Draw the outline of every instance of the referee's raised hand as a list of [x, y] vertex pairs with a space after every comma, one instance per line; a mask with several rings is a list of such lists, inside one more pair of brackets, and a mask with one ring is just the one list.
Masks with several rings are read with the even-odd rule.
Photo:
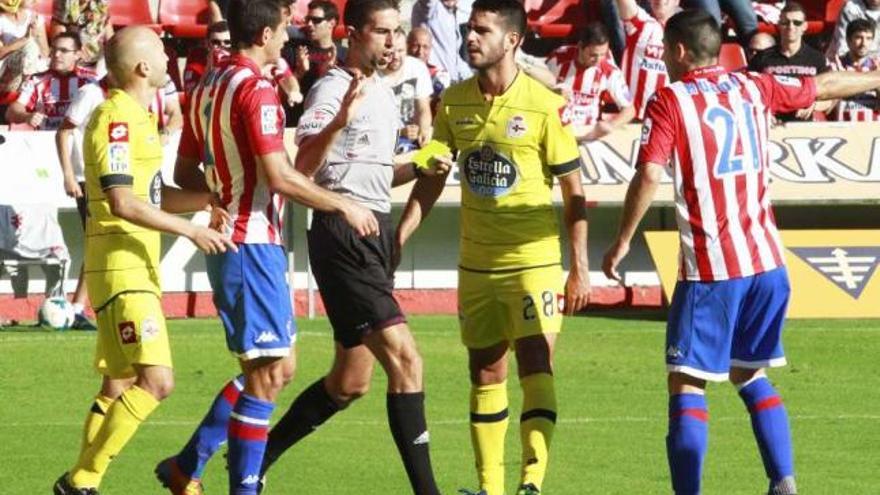
[[343, 207], [342, 212], [343, 218], [355, 231], [359, 237], [364, 237], [375, 236], [379, 234], [379, 224], [377, 219], [373, 212], [368, 208], [352, 201], [346, 201], [347, 204]]
[[344, 125], [348, 125], [356, 114], [357, 109], [364, 97], [363, 87], [365, 83], [366, 79], [362, 72], [357, 69], [348, 69], [352, 76], [349, 87], [342, 99], [337, 117]]

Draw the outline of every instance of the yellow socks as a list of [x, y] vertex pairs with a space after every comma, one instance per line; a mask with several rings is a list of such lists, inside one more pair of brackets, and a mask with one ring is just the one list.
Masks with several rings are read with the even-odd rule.
[[98, 393], [86, 417], [83, 433], [80, 455], [90, 446], [101, 427], [104, 421], [107, 412], [114, 400]]
[[483, 385], [472, 385], [471, 391], [470, 418], [472, 443], [475, 455], [480, 487], [489, 495], [504, 495], [504, 446], [506, 433], [508, 425], [508, 402], [506, 386], [506, 381], [499, 384]]
[[556, 400], [553, 376], [547, 373], [538, 373], [521, 378], [520, 382], [523, 393], [523, 410], [520, 421], [522, 448], [522, 463], [521, 484], [531, 483], [540, 489], [547, 469], [549, 449], [556, 421], [557, 404]]
[[92, 443], [81, 453], [78, 463], [70, 473], [70, 481], [73, 486], [79, 488], [98, 487], [113, 457], [117, 455], [131, 438], [140, 425], [160, 403], [151, 394], [134, 385], [127, 390], [115, 401], [109, 406], [104, 420], [94, 437]]

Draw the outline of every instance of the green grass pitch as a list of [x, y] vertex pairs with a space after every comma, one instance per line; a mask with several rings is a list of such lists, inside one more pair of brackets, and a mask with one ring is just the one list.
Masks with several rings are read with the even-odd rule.
[[[556, 364], [559, 418], [544, 492], [550, 495], [670, 494], [665, 454], [666, 408], [662, 318], [604, 314], [567, 320], [559, 343]], [[880, 494], [880, 411], [880, 321], [790, 321], [787, 328], [786, 347], [790, 365], [770, 373], [786, 403], [792, 421], [799, 486], [803, 494]], [[35, 330], [7, 330], [0, 333], [0, 492], [4, 495], [48, 494], [53, 480], [73, 464], [79, 445], [82, 420], [100, 380], [91, 368], [94, 334]], [[274, 467], [265, 494], [408, 494], [408, 486], [386, 423], [384, 404], [385, 375], [377, 367], [371, 393], [294, 448]], [[216, 320], [170, 321], [177, 388], [157, 411], [113, 463], [101, 489], [104, 495], [160, 494], [152, 473], [155, 462], [180, 449], [219, 389], [234, 373], [237, 365], [226, 351], [221, 330]], [[465, 355], [458, 339], [457, 322], [453, 317], [413, 317], [411, 321], [425, 362], [428, 412], [433, 462], [443, 494], [476, 485], [468, 428], [468, 388]], [[706, 495], [757, 495], [767, 492], [763, 471], [745, 410], [731, 386], [724, 384], [709, 387], [710, 443], [704, 478]], [[281, 397], [276, 419], [297, 393], [328, 370], [333, 348], [326, 320], [300, 321], [297, 378]], [[514, 490], [519, 466], [518, 422], [512, 420], [507, 440], [508, 491]], [[209, 464], [204, 484], [209, 495], [226, 493], [226, 473], [219, 455]], [[519, 417], [520, 394], [515, 378], [510, 380], [511, 418]]]

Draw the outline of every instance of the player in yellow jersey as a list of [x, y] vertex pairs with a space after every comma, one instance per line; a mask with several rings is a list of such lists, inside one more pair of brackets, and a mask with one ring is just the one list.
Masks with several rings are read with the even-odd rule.
[[155, 119], [146, 109], [165, 79], [167, 61], [160, 38], [147, 27], [132, 27], [119, 31], [106, 46], [107, 67], [119, 85], [95, 111], [84, 134], [84, 155], [87, 194], [89, 199], [86, 229], [85, 274], [90, 298], [97, 313], [98, 338], [94, 365], [103, 376], [101, 389], [86, 420], [82, 451], [75, 466], [56, 481], [53, 490], [56, 495], [94, 495], [111, 459], [118, 454], [139, 426], [173, 388], [172, 366], [167, 332], [160, 302], [161, 294], [159, 276], [160, 231], [186, 236], [206, 253], [219, 253], [235, 246], [219, 233], [170, 214], [203, 209], [212, 201], [210, 193], [192, 193], [163, 187], [160, 172], [162, 149]]
[[[504, 494], [504, 439], [509, 419], [506, 386], [508, 349], [515, 351], [524, 400], [520, 422], [522, 445], [522, 467], [518, 494], [539, 494], [547, 466], [549, 446], [556, 419], [552, 359], [556, 337], [561, 327], [562, 313], [572, 314], [586, 306], [589, 296], [585, 203], [580, 178], [580, 159], [573, 132], [563, 119], [564, 100], [518, 69], [513, 59], [525, 33], [525, 14], [518, 0], [475, 0], [466, 39], [469, 62], [477, 75], [447, 89], [441, 100], [435, 122], [433, 141], [424, 148], [456, 151], [462, 185], [460, 258], [458, 295], [462, 341], [468, 349], [471, 380], [471, 430], [481, 494], [500, 495]], [[416, 184], [398, 228], [397, 243], [401, 247], [430, 210], [445, 185], [443, 179], [425, 178]], [[551, 194], [554, 178], [560, 182], [563, 197], [565, 222], [570, 240], [570, 272], [563, 288], [558, 227]]]

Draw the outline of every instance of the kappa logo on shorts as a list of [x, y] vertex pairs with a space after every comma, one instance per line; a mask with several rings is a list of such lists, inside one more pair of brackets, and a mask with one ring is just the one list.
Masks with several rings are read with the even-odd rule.
[[126, 321], [118, 323], [118, 329], [121, 341], [124, 344], [133, 344], [137, 343], [137, 335], [135, 325], [135, 323], [131, 321]]
[[144, 342], [148, 342], [153, 340], [159, 336], [160, 332], [160, 327], [156, 319], [152, 317], [147, 317], [142, 321], [141, 325], [142, 331], [141, 340]]
[[847, 293], [854, 299], [858, 300], [880, 263], [880, 247], [848, 247], [834, 246], [832, 247], [812, 247], [788, 248], [796, 255], [810, 266]]
[[683, 357], [683, 354], [680, 349], [673, 345], [669, 345], [666, 352], [667, 357], [671, 358], [672, 359], [679, 359]]
[[258, 344], [262, 344], [276, 342], [280, 340], [278, 336], [274, 333], [269, 331], [262, 331], [257, 337], [254, 342]]

